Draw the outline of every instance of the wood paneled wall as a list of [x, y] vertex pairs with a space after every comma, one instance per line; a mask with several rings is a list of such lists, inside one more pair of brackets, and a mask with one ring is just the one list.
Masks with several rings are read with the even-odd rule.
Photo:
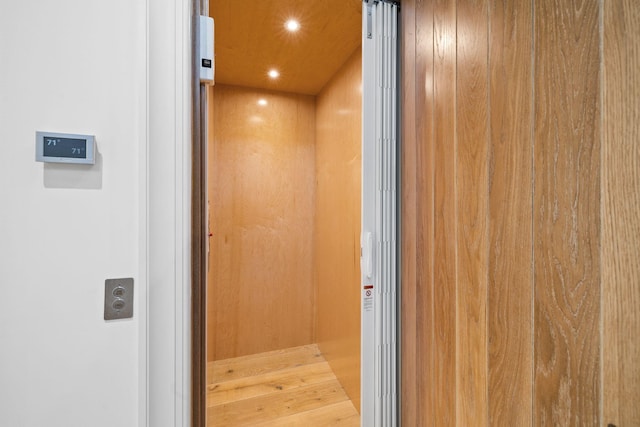
[[534, 424], [573, 425], [597, 425], [600, 417], [599, 393], [600, 389], [600, 270], [599, 253], [600, 189], [599, 16], [598, 1], [576, 3], [547, 0], [534, 2], [534, 115], [533, 125], [534, 169], [533, 249], [534, 265]]
[[603, 75], [601, 173], [601, 243], [602, 309], [603, 423], [619, 426], [640, 426], [640, 219], [640, 3], [634, 0], [605, 1], [603, 11]]
[[317, 318], [316, 335], [321, 350], [356, 408], [360, 410], [360, 240], [361, 218], [361, 122], [362, 108], [361, 85], [362, 81], [361, 48], [358, 49], [317, 96], [316, 114], [316, 206], [314, 246], [315, 257], [316, 313]]
[[640, 4], [631, 1], [499, 0], [402, 0], [403, 37], [402, 257], [402, 424], [407, 426], [606, 425], [639, 425], [640, 373], [640, 214], [639, 90]]
[[[315, 97], [217, 85], [214, 89], [210, 125], [214, 129], [209, 147], [209, 180], [211, 237], [208, 295], [208, 360], [216, 360], [313, 343], [314, 334], [313, 235], [315, 200]], [[264, 99], [268, 104], [259, 106], [258, 99]]]

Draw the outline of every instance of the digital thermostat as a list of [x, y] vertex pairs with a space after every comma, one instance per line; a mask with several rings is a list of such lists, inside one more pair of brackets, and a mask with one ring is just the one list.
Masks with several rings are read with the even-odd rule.
[[36, 131], [36, 161], [47, 162], [81, 164], [95, 164], [95, 137], [92, 135], [85, 135], [58, 133]]

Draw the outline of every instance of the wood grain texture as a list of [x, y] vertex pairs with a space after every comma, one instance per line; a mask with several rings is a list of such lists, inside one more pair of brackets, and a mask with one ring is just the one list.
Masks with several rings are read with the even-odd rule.
[[[415, 425], [433, 425], [436, 401], [432, 391], [435, 386], [435, 355], [433, 351], [435, 335], [434, 322], [434, 180], [435, 173], [434, 128], [434, 35], [433, 31], [434, 15], [434, 3], [418, 0], [415, 4], [415, 70], [413, 75], [415, 79], [414, 112], [414, 147], [406, 149], [415, 170], [415, 256], [415, 302], [416, 322], [414, 339], [417, 382], [416, 391]], [[402, 145], [408, 145], [413, 142], [406, 139]], [[405, 191], [412, 191], [408, 187]]]
[[456, 346], [456, 261], [457, 224], [455, 179], [456, 169], [456, 9], [456, 2], [452, 0], [439, 0], [434, 2], [434, 25], [433, 29], [434, 45], [434, 61], [433, 65], [434, 81], [432, 96], [434, 100], [434, 159], [433, 163], [434, 203], [434, 241], [433, 245], [434, 261], [434, 289], [433, 312], [434, 338], [432, 347], [433, 367], [433, 390], [439, 390], [433, 410], [433, 425], [456, 425], [456, 365], [457, 361]]
[[207, 406], [214, 406], [265, 395], [282, 390], [289, 390], [306, 385], [321, 383], [336, 378], [327, 362], [320, 362], [309, 365], [304, 365], [304, 369], [299, 366], [286, 368], [276, 372], [271, 372], [250, 377], [209, 384], [206, 389], [210, 392], [207, 402]]
[[349, 401], [343, 401], [335, 404], [328, 405], [301, 413], [279, 418], [278, 419], [258, 424], [257, 427], [287, 427], [310, 426], [324, 427], [325, 426], [339, 426], [360, 427], [360, 417], [353, 404]]
[[[215, 21], [215, 50], [216, 80], [223, 84], [316, 95], [342, 66], [361, 43], [362, 0], [325, 0], [321, 1], [277, 0], [245, 1], [211, 0], [211, 15]], [[284, 29], [285, 20], [296, 18], [302, 26], [298, 32], [290, 33]], [[267, 78], [267, 71], [273, 67], [280, 71], [280, 78], [274, 80]]]
[[[515, 2], [490, 0], [488, 11], [488, 51], [475, 45], [487, 37], [480, 1], [425, 1], [403, 2], [402, 12], [415, 19], [402, 34], [415, 40], [403, 41], [405, 91], [403, 102], [405, 138], [403, 184], [403, 200], [413, 205], [403, 208], [403, 219], [415, 233], [415, 253], [412, 241], [404, 241], [403, 252], [416, 258], [403, 261], [403, 290], [417, 300], [403, 302], [412, 314], [403, 316], [405, 330], [403, 362], [409, 364], [402, 376], [415, 372], [417, 379], [403, 381], [403, 394], [415, 392], [415, 408], [410, 397], [402, 407], [403, 416], [417, 425], [639, 425], [640, 373], [640, 271], [639, 178], [640, 88], [640, 6], [631, 1], [597, 2], [549, 0]], [[483, 53], [488, 57], [488, 111], [482, 109], [483, 86], [479, 78]], [[474, 394], [486, 368], [488, 415], [484, 411], [481, 394]], [[486, 332], [479, 319], [482, 308], [482, 279], [487, 274]], [[488, 269], [482, 271], [482, 245], [488, 244]], [[488, 237], [479, 225], [487, 202]], [[485, 367], [478, 349], [488, 339]], [[433, 258], [433, 289], [429, 283], [430, 253]], [[605, 14], [600, 28], [600, 6]], [[488, 157], [485, 170], [480, 159]]]
[[209, 363], [210, 379], [207, 392], [208, 402], [208, 426], [270, 425], [293, 425], [316, 426], [339, 425], [358, 426], [360, 421], [358, 413], [348, 398], [316, 345], [308, 345], [293, 348], [213, 362]]
[[359, 47], [316, 98], [316, 118], [315, 151], [316, 173], [314, 232], [314, 269], [316, 301], [316, 341], [355, 406], [360, 408], [360, 342], [361, 338], [360, 291], [361, 167], [362, 137], [361, 133], [362, 99], [361, 93], [362, 77], [362, 55]]
[[533, 358], [532, 329], [532, 190], [532, 104], [533, 98], [531, 81], [532, 71], [532, 12], [530, 2], [514, 2], [507, 0], [494, 0], [490, 2], [489, 17], [491, 30], [489, 63], [490, 67], [489, 95], [490, 101], [490, 140], [489, 213], [490, 238], [489, 255], [488, 323], [489, 351], [488, 355], [489, 379], [489, 426], [531, 426], [533, 421], [532, 406], [532, 380]]
[[535, 150], [534, 230], [535, 324], [535, 378], [534, 425], [597, 425], [600, 419], [600, 342], [599, 337], [600, 315], [600, 276], [599, 259], [600, 191], [599, 74], [598, 2], [583, 1], [543, 0], [534, 2], [535, 64]]
[[604, 2], [603, 99], [603, 125], [601, 191], [602, 263], [603, 325], [602, 329], [603, 361], [603, 410], [602, 425], [631, 426], [640, 425], [640, 318], [640, 206], [640, 77], [640, 3], [632, 0]]
[[306, 385], [274, 395], [261, 396], [245, 400], [241, 400], [218, 406], [209, 407], [209, 422], [211, 426], [255, 425], [260, 422], [292, 415], [297, 413], [304, 412], [340, 402], [349, 401], [338, 381], [334, 380], [311, 385]]
[[403, 1], [404, 12], [400, 14], [402, 34], [401, 39], [401, 67], [405, 72], [402, 81], [402, 125], [400, 178], [401, 212], [401, 290], [400, 295], [401, 299], [400, 322], [402, 330], [400, 337], [401, 370], [400, 375], [400, 413], [402, 425], [419, 425], [417, 413], [424, 405], [417, 406], [429, 394], [420, 393], [417, 386], [425, 381], [419, 381], [418, 370], [432, 365], [418, 362], [417, 351], [418, 344], [417, 329], [417, 296], [418, 290], [416, 273], [417, 269], [417, 206], [416, 153], [417, 149], [416, 138], [416, 89], [418, 82], [416, 75], [416, 30], [416, 7], [415, 0]]
[[[314, 97], [216, 85], [214, 98], [213, 141], [210, 168], [211, 259], [209, 281], [209, 314], [214, 327], [208, 361], [313, 343], [313, 250], [314, 182], [315, 101]], [[267, 106], [257, 105], [260, 98], [267, 100]]]
[[208, 87], [207, 102], [207, 171], [207, 203], [206, 207], [207, 211], [207, 255], [206, 276], [207, 280], [206, 303], [206, 362], [212, 361], [215, 353], [216, 337], [216, 320], [215, 313], [216, 307], [215, 302], [212, 298], [212, 294], [211, 290], [212, 284], [212, 275], [211, 266], [213, 259], [211, 251], [212, 238], [211, 229], [211, 192], [214, 176], [212, 168], [215, 156], [214, 149], [214, 114], [215, 106], [214, 102], [215, 92], [215, 86]]
[[207, 383], [210, 384], [224, 382], [246, 377], [253, 377], [285, 369], [291, 366], [309, 365], [325, 361], [316, 344], [310, 344], [293, 348], [282, 349], [232, 358], [219, 360], [208, 363], [207, 372]]
[[486, 426], [488, 422], [487, 297], [489, 242], [488, 217], [488, 148], [489, 144], [488, 115], [488, 5], [486, 0], [458, 2], [457, 12], [456, 129], [456, 163], [455, 167], [457, 240], [456, 276], [457, 280], [456, 305], [456, 353], [456, 425]]

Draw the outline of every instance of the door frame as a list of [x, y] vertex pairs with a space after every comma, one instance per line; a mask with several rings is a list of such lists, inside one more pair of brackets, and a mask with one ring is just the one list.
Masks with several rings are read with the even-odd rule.
[[199, 72], [200, 68], [199, 59], [200, 46], [199, 31], [199, 15], [209, 15], [209, 0], [192, 0], [192, 8], [191, 53], [192, 51], [191, 84], [192, 101], [191, 106], [192, 116], [191, 219], [191, 322], [191, 427], [206, 427], [206, 337], [207, 243], [208, 236], [207, 199], [207, 86], [200, 83]]
[[[191, 323], [190, 357], [191, 369], [191, 427], [206, 427], [206, 318], [207, 258], [208, 254], [207, 245], [208, 234], [207, 201], [207, 86], [200, 84], [198, 56], [199, 49], [198, 24], [200, 15], [209, 15], [209, 0], [190, 0], [192, 4], [191, 57], [192, 70], [190, 82], [192, 95], [191, 108], [192, 141], [191, 148]], [[396, 421], [400, 423], [401, 357], [400, 346], [401, 336], [400, 331], [402, 314], [400, 308], [402, 286], [399, 267], [396, 287], [398, 307], [396, 312], [397, 332], [396, 359], [397, 396], [396, 406], [398, 410]], [[396, 232], [398, 237], [396, 263], [400, 267], [401, 247], [401, 227], [398, 221]], [[401, 197], [402, 184], [399, 180], [396, 187], [398, 192], [396, 212], [397, 218], [401, 218], [402, 208], [400, 201]], [[399, 177], [402, 169], [400, 160], [401, 152], [400, 142], [396, 150], [398, 173]], [[402, 42], [402, 32], [398, 29], [398, 64], [401, 61], [399, 48]], [[401, 78], [401, 70], [399, 65], [396, 74]], [[402, 102], [399, 88], [398, 107]], [[363, 4], [372, 3], [372, 0], [364, 0]], [[398, 125], [402, 122], [398, 116]], [[399, 1], [389, 1], [397, 4]]]
[[[143, 2], [146, 13], [146, 25], [136, 30], [145, 34], [145, 79], [139, 83], [141, 93], [139, 102], [146, 107], [146, 139], [140, 146], [140, 175], [141, 187], [140, 214], [141, 256], [140, 263], [146, 283], [138, 289], [139, 315], [145, 318], [140, 323], [140, 350], [141, 358], [139, 371], [140, 381], [139, 421], [142, 426], [163, 427], [189, 426], [191, 418], [191, 378], [190, 374], [191, 352], [190, 336], [191, 328], [191, 266], [190, 233], [191, 144], [192, 138], [191, 110], [192, 28], [192, 0], [155, 0]], [[132, 141], [144, 136], [131, 134]]]

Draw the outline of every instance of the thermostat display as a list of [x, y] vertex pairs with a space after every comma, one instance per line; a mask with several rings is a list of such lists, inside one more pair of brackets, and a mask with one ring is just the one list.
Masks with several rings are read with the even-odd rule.
[[45, 162], [91, 164], [95, 164], [95, 140], [94, 136], [43, 132], [36, 132], [36, 161]]

